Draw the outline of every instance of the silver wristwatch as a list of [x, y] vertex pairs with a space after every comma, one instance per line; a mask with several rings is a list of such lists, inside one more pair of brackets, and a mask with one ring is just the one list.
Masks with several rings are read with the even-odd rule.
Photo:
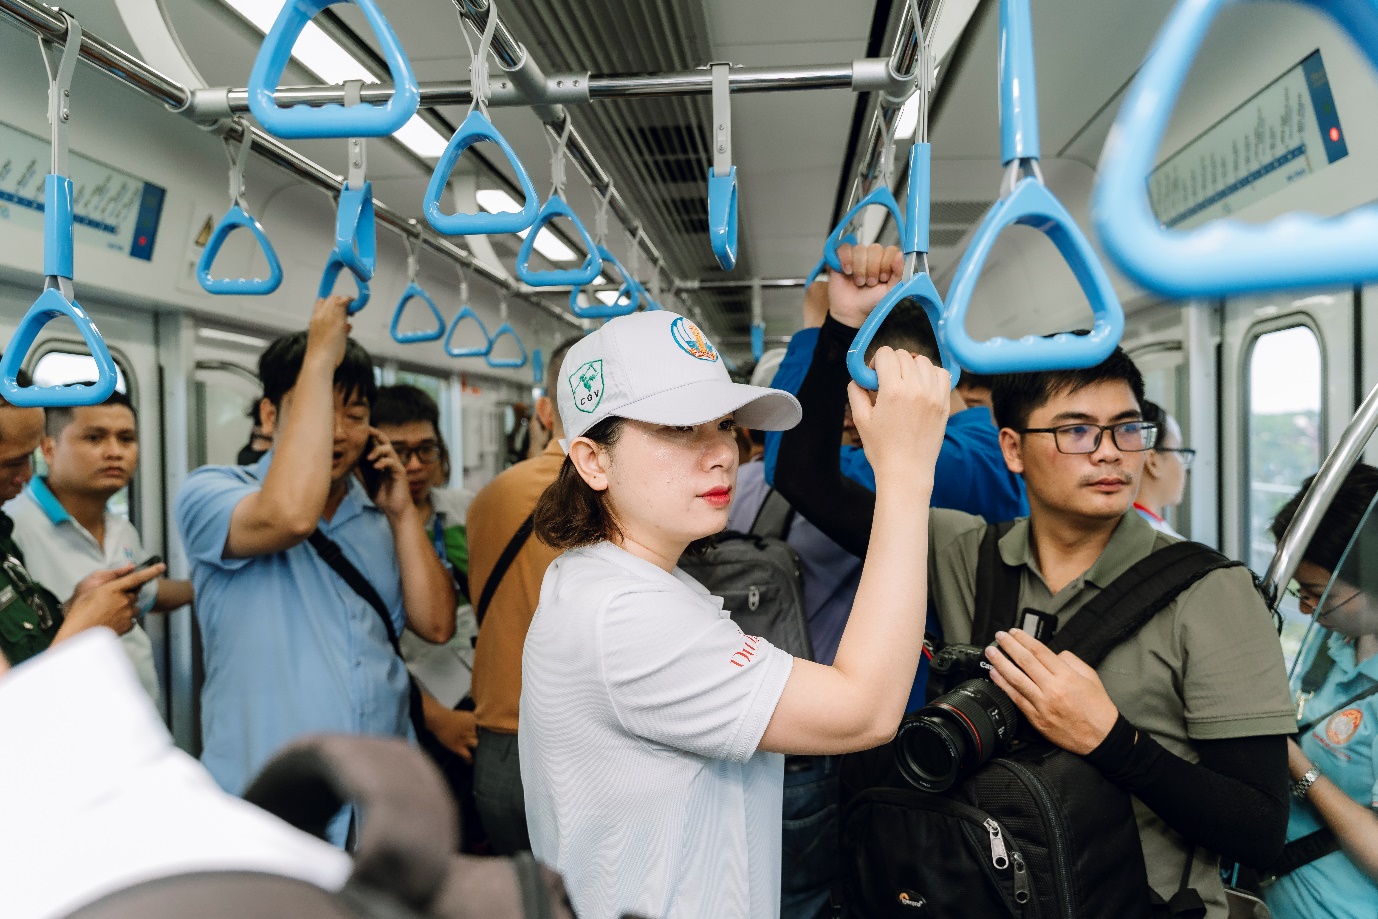
[[1300, 779], [1291, 785], [1291, 793], [1296, 797], [1300, 799], [1305, 799], [1308, 795], [1311, 788], [1316, 781], [1321, 775], [1320, 770], [1313, 765]]

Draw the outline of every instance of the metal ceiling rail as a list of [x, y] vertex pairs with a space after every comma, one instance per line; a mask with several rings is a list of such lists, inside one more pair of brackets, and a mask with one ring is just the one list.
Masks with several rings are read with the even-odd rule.
[[[491, 84], [489, 107], [549, 106], [628, 97], [645, 98], [712, 94], [712, 77], [709, 69], [679, 72], [617, 75], [592, 75], [586, 72], [546, 76], [542, 94], [534, 98], [519, 90], [514, 80], [496, 79]], [[752, 93], [846, 89], [854, 92], [883, 91], [896, 88], [886, 58], [861, 59], [848, 64], [756, 68], [734, 67], [728, 74], [730, 93]], [[193, 118], [215, 121], [249, 111], [248, 89], [215, 87], [194, 89], [190, 106]], [[278, 104], [343, 104], [345, 87], [337, 85], [279, 86], [273, 94]], [[421, 107], [471, 104], [473, 95], [468, 81], [440, 81], [420, 83]], [[363, 103], [385, 103], [395, 90], [392, 84], [365, 85], [360, 96]]]
[[[179, 114], [188, 115], [192, 92], [131, 55], [88, 32], [83, 31], [80, 51], [82, 60], [124, 84], [160, 102]], [[428, 231], [399, 212], [375, 200], [375, 213], [378, 221], [407, 237], [420, 239], [425, 247], [459, 264], [545, 313], [576, 327], [583, 327], [574, 316], [524, 292], [522, 286], [494, 270], [445, 238]], [[311, 184], [333, 194], [341, 191], [343, 179], [261, 130], [249, 127], [253, 134], [252, 152]], [[58, 44], [65, 43], [66, 22], [50, 8], [27, 0], [0, 0], [0, 12], [21, 26]], [[221, 130], [222, 135], [237, 141], [242, 138], [242, 128], [235, 122]]]

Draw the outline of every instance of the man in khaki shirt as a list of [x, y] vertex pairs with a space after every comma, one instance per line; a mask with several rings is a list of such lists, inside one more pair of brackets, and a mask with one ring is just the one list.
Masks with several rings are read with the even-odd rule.
[[[1225, 919], [1229, 909], [1217, 868], [1220, 853], [1253, 864], [1268, 864], [1281, 850], [1286, 821], [1286, 736], [1296, 730], [1279, 643], [1268, 611], [1242, 567], [1214, 571], [1185, 591], [1138, 634], [1118, 646], [1095, 671], [1068, 652], [1056, 655], [1026, 632], [1001, 632], [987, 653], [994, 681], [1011, 696], [1031, 725], [1052, 742], [1085, 758], [1132, 795], [1151, 886], [1166, 901], [1177, 891], [1192, 851], [1189, 881], [1206, 903], [1208, 919]], [[1089, 369], [1012, 375], [997, 378], [992, 401], [1006, 465], [1025, 480], [1031, 510], [999, 542], [1003, 562], [1022, 568], [1019, 603], [1066, 621], [1130, 566], [1173, 539], [1154, 530], [1131, 508], [1154, 431], [1142, 422], [1143, 380], [1133, 362], [1118, 349], [1104, 363]], [[847, 394], [845, 349], [819, 349], [798, 394], [805, 418], [783, 438], [775, 485], [798, 511], [851, 553], [864, 556], [874, 513], [874, 496], [841, 476], [835, 447]], [[976, 568], [986, 521], [958, 512], [933, 510], [930, 520], [930, 585], [945, 643], [967, 641], [974, 617]], [[848, 251], [843, 264], [884, 265], [885, 271], [852, 269], [845, 278], [882, 294], [901, 275], [900, 253], [873, 245]], [[832, 310], [826, 323], [859, 328], [870, 306]]]
[[[560, 553], [531, 536], [526, 539], [493, 592], [489, 606], [482, 612], [473, 662], [472, 689], [478, 733], [474, 764], [475, 800], [494, 854], [507, 855], [529, 849], [517, 743], [523, 645], [538, 603], [545, 570]], [[542, 396], [535, 404], [537, 418], [552, 434], [543, 452], [504, 471], [480, 491], [469, 506], [465, 528], [468, 536], [470, 595], [477, 605], [484, 595], [497, 562], [532, 513], [542, 492], [554, 482], [566, 457], [558, 442], [564, 435], [551, 398]], [[578, 338], [556, 347], [547, 366], [546, 391], [555, 393], [564, 356]]]

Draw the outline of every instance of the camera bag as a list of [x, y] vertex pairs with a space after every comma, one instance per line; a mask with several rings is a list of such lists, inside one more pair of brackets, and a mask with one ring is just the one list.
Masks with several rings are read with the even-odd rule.
[[[1204, 915], [1204, 903], [1187, 885], [1188, 857], [1179, 889], [1167, 904], [1150, 889], [1130, 794], [1114, 784], [1082, 758], [1037, 738], [1008, 753], [996, 756], [941, 794], [926, 793], [905, 782], [896, 765], [894, 743], [842, 758], [841, 882], [835, 897], [846, 917], [1016, 917], [1020, 919], [1193, 917]], [[1069, 650], [1093, 667], [1210, 571], [1239, 565], [1202, 544], [1181, 541], [1154, 552], [1130, 568], [1074, 615], [1047, 643], [1055, 651]], [[1017, 623], [1020, 568], [1003, 564], [997, 543], [1009, 525], [987, 527], [979, 554], [972, 645], [984, 645]]]
[[796, 657], [813, 660], [813, 650], [803, 601], [800, 562], [798, 555], [786, 541], [795, 511], [778, 492], [770, 490], [748, 534], [726, 531], [717, 536], [715, 545], [702, 554], [681, 556], [679, 567], [715, 595], [721, 598], [732, 619], [745, 634], [760, 637]]
[[575, 919], [559, 875], [524, 853], [512, 858], [458, 856], [453, 803], [437, 769], [418, 751], [395, 739], [322, 735], [296, 742], [274, 756], [246, 792], [245, 799], [299, 829], [322, 838], [327, 824], [346, 802], [354, 802], [361, 817], [352, 873], [341, 890], [331, 892], [302, 880], [251, 871], [214, 871], [154, 879], [109, 895], [74, 912], [67, 919], [417, 919]]

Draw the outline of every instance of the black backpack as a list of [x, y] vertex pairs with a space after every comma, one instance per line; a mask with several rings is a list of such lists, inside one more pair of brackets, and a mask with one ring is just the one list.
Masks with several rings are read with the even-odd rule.
[[726, 531], [718, 535], [715, 545], [702, 554], [682, 556], [678, 566], [697, 580], [713, 594], [722, 598], [733, 620], [746, 634], [761, 637], [796, 657], [813, 660], [813, 651], [802, 595], [800, 562], [797, 553], [785, 542], [795, 512], [778, 492], [770, 490], [748, 534]]
[[[904, 780], [896, 766], [894, 743], [842, 759], [841, 776], [843, 804], [841, 825], [842, 879], [838, 895], [844, 916], [869, 919], [888, 917], [1002, 917], [1147, 919], [1160, 915], [1201, 916], [1205, 907], [1185, 877], [1169, 905], [1150, 889], [1130, 795], [1081, 758], [1034, 736], [1010, 753], [994, 757], [941, 795], [920, 791]], [[1047, 642], [1054, 651], [1071, 650], [1093, 667], [1208, 572], [1239, 564], [1200, 544], [1181, 541], [1150, 554], [1105, 588]], [[1002, 563], [997, 542], [1010, 525], [988, 526], [979, 554], [972, 645], [989, 644], [997, 630], [1016, 625], [1020, 570]]]

